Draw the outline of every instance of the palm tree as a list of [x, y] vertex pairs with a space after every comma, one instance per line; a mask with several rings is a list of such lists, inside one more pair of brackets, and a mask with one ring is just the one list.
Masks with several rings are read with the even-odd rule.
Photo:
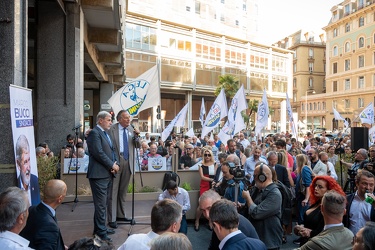
[[233, 98], [239, 88], [239, 82], [234, 75], [220, 75], [218, 85], [214, 92], [215, 96], [218, 96], [219, 95], [222, 88], [224, 88], [225, 93], [227, 100], [227, 104], [230, 105], [230, 98]]

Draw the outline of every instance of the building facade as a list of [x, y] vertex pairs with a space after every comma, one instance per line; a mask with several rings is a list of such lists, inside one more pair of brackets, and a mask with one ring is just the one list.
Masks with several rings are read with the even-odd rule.
[[360, 120], [357, 118], [360, 113], [370, 102], [374, 103], [375, 85], [375, 1], [369, 0], [360, 0], [352, 1], [346, 0], [337, 5], [333, 6], [331, 10], [332, 16], [330, 23], [324, 29], [327, 34], [327, 51], [326, 55], [327, 61], [326, 88], [326, 94], [320, 96], [316, 95], [315, 98], [324, 99], [327, 104], [327, 122], [326, 127], [333, 130], [344, 128], [343, 121], [336, 121], [333, 114], [332, 107], [336, 109], [353, 127], [359, 126]]
[[325, 123], [326, 116], [325, 112], [326, 108], [326, 104], [323, 100], [311, 101], [312, 96], [316, 94], [323, 94], [326, 90], [325, 84], [326, 50], [325, 35], [323, 30], [315, 32], [311, 31], [299, 30], [274, 44], [275, 46], [287, 49], [293, 51], [293, 94], [290, 100], [293, 111], [298, 118], [298, 127], [302, 132], [304, 128], [310, 130], [316, 127], [318, 127]]
[[[249, 31], [243, 29], [243, 24], [237, 26], [233, 16], [241, 17], [251, 14], [251, 1], [188, 1], [182, 5], [180, 1], [168, 1], [166, 5], [160, 4], [159, 8], [150, 8], [156, 5], [156, 1], [128, 1], [126, 17], [125, 39], [126, 57], [126, 71], [127, 81], [134, 79], [155, 64], [159, 64], [161, 85], [161, 108], [166, 114], [163, 125], [167, 125], [188, 101], [190, 103], [188, 120], [193, 122], [186, 127], [193, 127], [196, 132], [200, 131], [199, 113], [202, 96], [207, 100], [205, 106], [208, 111], [215, 98], [214, 94], [220, 75], [229, 74], [234, 75], [244, 87], [248, 99], [260, 99], [264, 88], [267, 90], [269, 101], [277, 104], [279, 111], [277, 119], [280, 123], [280, 130], [286, 131], [285, 93], [292, 89], [291, 67], [293, 58], [289, 50], [254, 43], [249, 40]], [[138, 122], [141, 128], [146, 129], [155, 128], [155, 110], [149, 110], [140, 113]], [[241, 8], [235, 6], [241, 2]], [[242, 20], [250, 20], [248, 16]], [[280, 109], [280, 103], [285, 106]]]

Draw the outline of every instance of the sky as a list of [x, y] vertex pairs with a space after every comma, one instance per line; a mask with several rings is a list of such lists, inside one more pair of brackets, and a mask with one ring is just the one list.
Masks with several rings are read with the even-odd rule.
[[344, 1], [342, 0], [258, 0], [258, 5], [259, 23], [258, 27], [259, 33], [257, 42], [267, 45], [274, 43], [301, 29], [309, 31], [316, 31], [326, 26], [331, 18], [331, 14], [330, 9], [334, 6]]

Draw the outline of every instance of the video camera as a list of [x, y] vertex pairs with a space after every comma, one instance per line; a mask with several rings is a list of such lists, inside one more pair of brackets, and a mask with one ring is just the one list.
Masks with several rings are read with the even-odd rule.
[[239, 182], [245, 180], [245, 172], [242, 168], [241, 170], [241, 166], [237, 166], [232, 162], [228, 162], [229, 168], [229, 173], [234, 176], [234, 181]]
[[357, 175], [357, 171], [352, 169], [348, 169], [348, 174], [350, 178], [354, 180], [356, 175]]

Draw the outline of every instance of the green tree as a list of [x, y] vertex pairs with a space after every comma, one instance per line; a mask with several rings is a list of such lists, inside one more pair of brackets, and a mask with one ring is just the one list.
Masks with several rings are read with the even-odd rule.
[[225, 88], [224, 89], [227, 100], [227, 104], [229, 105], [230, 104], [229, 100], [234, 97], [239, 88], [240, 83], [239, 82], [234, 75], [221, 75], [220, 77], [219, 75], [219, 80], [218, 85], [214, 92], [215, 96], [218, 96], [220, 93], [221, 89]]

